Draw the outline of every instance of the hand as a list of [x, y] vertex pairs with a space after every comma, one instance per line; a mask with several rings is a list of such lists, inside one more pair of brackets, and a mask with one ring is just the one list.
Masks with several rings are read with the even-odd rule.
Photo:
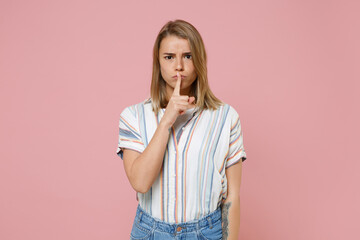
[[174, 90], [170, 99], [167, 105], [164, 115], [161, 120], [161, 122], [165, 123], [169, 128], [173, 125], [176, 120], [178, 116], [184, 114], [187, 109], [194, 108], [195, 106], [196, 105], [192, 103], [195, 101], [195, 97], [192, 96], [190, 97], [186, 95], [180, 95], [181, 77], [178, 71], [177, 74], [177, 81]]

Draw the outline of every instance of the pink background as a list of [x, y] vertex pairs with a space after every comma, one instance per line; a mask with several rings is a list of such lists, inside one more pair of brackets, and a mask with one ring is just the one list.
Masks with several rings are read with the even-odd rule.
[[0, 240], [128, 239], [137, 203], [124, 171], [122, 160], [116, 155], [119, 115], [125, 107], [143, 100], [149, 96], [153, 44], [158, 31], [167, 21], [179, 18], [189, 21], [198, 29], [204, 40], [208, 55], [209, 80], [212, 89], [219, 98], [233, 106], [239, 112], [244, 133], [244, 143], [248, 158], [244, 163], [241, 193], [241, 217], [240, 240], [359, 239], [360, 193], [359, 156], [358, 152], [360, 129], [359, 102], [360, 10], [358, 1], [302, 1], [259, 0], [237, 1], [171, 1], [167, 0], [147, 1], [38, 1], [4, 1], [0, 1], [0, 145]]

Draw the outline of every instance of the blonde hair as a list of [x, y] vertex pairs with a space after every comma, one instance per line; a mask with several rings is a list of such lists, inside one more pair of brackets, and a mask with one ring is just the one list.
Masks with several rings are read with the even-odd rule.
[[178, 19], [176, 20], [167, 22], [160, 31], [156, 39], [153, 50], [153, 67], [151, 87], [152, 110], [156, 113], [162, 108], [166, 107], [167, 103], [166, 93], [165, 89], [166, 85], [166, 81], [162, 78], [160, 70], [159, 56], [160, 42], [166, 37], [172, 35], [189, 41], [194, 66], [197, 77], [192, 85], [190, 94], [196, 98], [196, 106], [199, 110], [208, 109], [216, 110], [219, 106], [223, 104], [212, 92], [209, 86], [207, 76], [207, 57], [203, 41], [199, 33], [195, 27], [189, 23], [183, 20]]

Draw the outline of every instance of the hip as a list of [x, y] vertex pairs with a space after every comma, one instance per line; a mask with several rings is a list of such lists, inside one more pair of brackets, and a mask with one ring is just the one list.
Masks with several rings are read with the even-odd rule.
[[169, 239], [182, 239], [199, 240], [197, 239], [206, 240], [222, 240], [222, 229], [221, 210], [219, 206], [216, 210], [197, 220], [179, 223], [168, 223], [155, 218], [146, 212], [138, 205], [130, 236], [130, 240], [136, 240], [143, 239], [141, 240], [152, 239], [156, 240]]

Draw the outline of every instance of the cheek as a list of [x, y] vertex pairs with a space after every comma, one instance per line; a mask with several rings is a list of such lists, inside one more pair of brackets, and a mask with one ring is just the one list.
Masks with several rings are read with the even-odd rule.
[[162, 74], [166, 74], [167, 72], [167, 68], [165, 64], [160, 64], [160, 69]]
[[196, 76], [196, 74], [195, 69], [193, 65], [191, 65], [190, 67], [189, 65], [189, 70], [190, 70], [192, 75], [195, 76]]
[[187, 68], [193, 73], [195, 72], [195, 70], [194, 66], [192, 62], [190, 62], [187, 64]]
[[160, 66], [160, 73], [163, 79], [166, 83], [169, 83], [169, 75], [166, 69], [166, 67], [162, 66]]

